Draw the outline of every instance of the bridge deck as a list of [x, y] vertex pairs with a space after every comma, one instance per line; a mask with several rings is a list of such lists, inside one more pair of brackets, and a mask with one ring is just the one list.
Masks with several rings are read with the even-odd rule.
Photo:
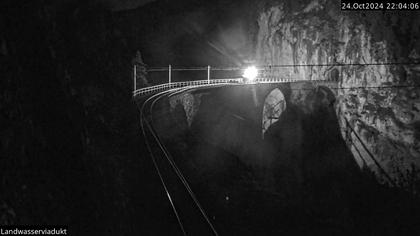
[[296, 83], [309, 82], [313, 83], [317, 85], [321, 85], [326, 86], [334, 90], [338, 88], [338, 84], [336, 81], [328, 80], [298, 80], [278, 78], [258, 78], [251, 83], [244, 83], [242, 78], [229, 78], [225, 79], [200, 80], [189, 81], [177, 82], [161, 84], [153, 86], [141, 88], [132, 92], [134, 97], [147, 95], [175, 88], [179, 88], [195, 86], [207, 86], [211, 85], [232, 84], [252, 84], [283, 83]]

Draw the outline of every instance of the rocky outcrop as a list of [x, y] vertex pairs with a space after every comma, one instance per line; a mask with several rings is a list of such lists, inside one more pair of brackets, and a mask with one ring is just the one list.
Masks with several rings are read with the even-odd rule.
[[182, 106], [185, 113], [186, 118], [188, 126], [192, 126], [191, 125], [198, 111], [201, 101], [201, 96], [204, 94], [193, 94], [189, 92], [185, 92], [187, 93], [176, 94], [178, 95], [173, 96], [169, 99], [170, 109], [171, 112], [173, 112], [178, 104]]
[[[256, 57], [260, 65], [298, 64], [307, 65], [328, 64], [328, 66], [291, 67], [271, 70], [272, 76], [297, 79], [331, 79], [339, 81], [337, 109], [339, 115], [346, 118], [384, 171], [399, 185], [414, 190], [419, 189], [420, 147], [419, 123], [420, 119], [420, 89], [418, 88], [420, 72], [419, 65], [407, 64], [389, 65], [394, 63], [419, 62], [420, 42], [417, 37], [420, 30], [420, 14], [413, 12], [396, 13], [392, 12], [370, 12], [366, 14], [362, 12], [340, 12], [338, 1], [314, 0], [291, 4], [292, 1], [274, 2], [263, 10], [258, 20], [259, 31], [257, 36]], [[376, 172], [380, 180], [385, 177], [376, 169], [380, 168], [373, 162], [364, 166]], [[353, 65], [355, 64], [376, 64], [374, 65]]]

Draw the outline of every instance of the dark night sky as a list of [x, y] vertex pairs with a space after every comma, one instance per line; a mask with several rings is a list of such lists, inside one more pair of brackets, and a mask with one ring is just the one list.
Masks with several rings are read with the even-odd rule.
[[222, 66], [237, 66], [242, 65], [249, 60], [252, 53], [252, 35], [250, 31], [253, 27], [252, 21], [254, 12], [252, 7], [256, 6], [256, 2], [250, 1], [226, 0], [207, 1], [199, 0], [188, 0], [178, 1], [160, 0], [140, 8], [120, 14], [126, 19], [123, 27], [131, 28], [129, 35], [132, 39], [133, 47], [141, 51], [147, 64], [154, 66], [161, 66], [170, 64], [181, 66], [200, 66], [205, 65]]
[[154, 0], [100, 0], [103, 1], [108, 2], [112, 8], [112, 9], [117, 11], [120, 10], [125, 10], [135, 8], [153, 1], [156, 1]]
[[[108, 6], [111, 10], [116, 11], [133, 9], [153, 1], [156, 1], [154, 0], [96, 0], [97, 2], [102, 3]], [[76, 2], [78, 0], [57, 0], [53, 1], [57, 4], [60, 4], [72, 2]]]

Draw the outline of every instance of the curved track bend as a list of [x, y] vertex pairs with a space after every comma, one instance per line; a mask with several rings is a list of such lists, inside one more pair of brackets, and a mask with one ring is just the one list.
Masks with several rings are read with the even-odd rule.
[[186, 179], [171, 155], [163, 144], [153, 126], [153, 109], [157, 103], [167, 97], [187, 90], [220, 86], [225, 86], [219, 84], [217, 85], [194, 86], [183, 88], [177, 88], [161, 92], [150, 96], [142, 102], [140, 109], [140, 119], [141, 131], [144, 138], [144, 141], [164, 191], [169, 202], [180, 229], [182, 235], [218, 235], [216, 229], [191, 188]]

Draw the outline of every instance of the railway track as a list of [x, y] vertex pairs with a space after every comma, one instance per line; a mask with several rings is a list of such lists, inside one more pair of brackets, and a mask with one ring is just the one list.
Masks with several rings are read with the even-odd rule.
[[152, 95], [143, 102], [140, 109], [140, 119], [141, 131], [144, 138], [144, 141], [163, 189], [163, 193], [169, 202], [173, 213], [179, 226], [180, 233], [183, 235], [219, 235], [206, 212], [200, 203], [183, 174], [176, 164], [173, 158], [160, 139], [153, 126], [152, 114], [153, 110], [157, 103], [166, 97], [192, 88], [189, 88], [181, 88], [173, 89]]

